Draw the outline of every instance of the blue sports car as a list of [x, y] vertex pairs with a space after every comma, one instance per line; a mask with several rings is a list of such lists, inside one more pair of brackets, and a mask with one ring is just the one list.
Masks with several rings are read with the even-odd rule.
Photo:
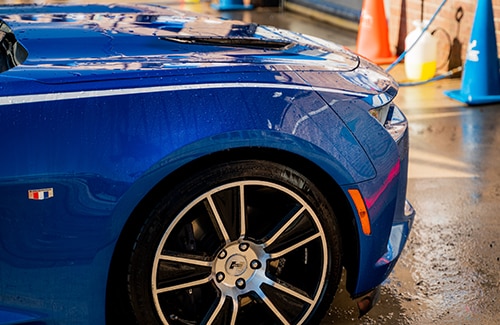
[[329, 308], [345, 268], [347, 289], [364, 314], [376, 301], [378, 288], [391, 272], [406, 242], [415, 212], [406, 200], [408, 153], [407, 119], [393, 102], [399, 87], [382, 69], [340, 46], [316, 38], [270, 27], [199, 15], [155, 5], [31, 5], [0, 8], [0, 324], [289, 324], [318, 323]]

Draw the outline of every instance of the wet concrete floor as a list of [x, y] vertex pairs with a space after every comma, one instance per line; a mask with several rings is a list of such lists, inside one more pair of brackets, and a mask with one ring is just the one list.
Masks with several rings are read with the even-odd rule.
[[[358, 320], [357, 310], [342, 285], [328, 314], [320, 324], [480, 324], [491, 325], [500, 323], [500, 126], [500, 104], [486, 106], [468, 107], [445, 96], [443, 90], [461, 88], [460, 79], [448, 79], [419, 86], [401, 88], [396, 102], [404, 111], [410, 122], [410, 162], [408, 196], [418, 213], [409, 242], [397, 266], [383, 287], [380, 301], [369, 314]], [[351, 48], [355, 48], [356, 33], [303, 17], [294, 13], [267, 8], [258, 8], [252, 11], [238, 12], [216, 12], [217, 15], [281, 27], [331, 40]], [[403, 66], [399, 65], [391, 73], [398, 80], [404, 80]]]

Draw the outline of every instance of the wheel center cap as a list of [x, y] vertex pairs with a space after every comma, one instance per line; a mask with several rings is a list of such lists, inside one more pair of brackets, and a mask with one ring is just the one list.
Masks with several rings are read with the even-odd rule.
[[233, 276], [238, 276], [242, 274], [247, 270], [248, 264], [244, 256], [237, 254], [235, 254], [228, 258], [226, 262], [225, 267], [227, 274], [229, 274]]

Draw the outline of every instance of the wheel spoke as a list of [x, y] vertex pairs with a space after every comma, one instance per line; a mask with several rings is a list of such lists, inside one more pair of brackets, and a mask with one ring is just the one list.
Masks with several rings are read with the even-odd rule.
[[[186, 257], [163, 254], [158, 256], [159, 265], [158, 274], [168, 275], [169, 277], [159, 281], [157, 278], [153, 283], [156, 294], [192, 287], [207, 283], [211, 280], [211, 273], [206, 271], [207, 269], [213, 267], [213, 261], [208, 261], [197, 259], [190, 257]], [[182, 273], [172, 273], [172, 269], [168, 269], [169, 262], [171, 266], [173, 264], [182, 265], [186, 267], [193, 267]], [[175, 284], [165, 286], [165, 283], [169, 283], [169, 280], [176, 280], [175, 278], [176, 274], [186, 278], [186, 282], [182, 283], [175, 281]], [[161, 265], [164, 264], [167, 268], [160, 274]], [[166, 280], [163, 285], [159, 284]], [[157, 286], [162, 286], [161, 289]], [[191, 281], [187, 279], [193, 279]]]
[[298, 291], [285, 286], [274, 281], [266, 281], [266, 283], [274, 288], [283, 292], [300, 300], [308, 304], [312, 305], [314, 302], [311, 298], [304, 294]]
[[215, 204], [212, 197], [208, 195], [207, 199], [209, 203], [211, 209], [216, 222], [216, 224], [220, 231], [223, 237], [226, 244], [230, 242], [230, 237], [226, 228], [219, 213]]
[[274, 314], [283, 324], [287, 325], [290, 323], [272, 302], [265, 294], [262, 290], [258, 290], [257, 294], [259, 295], [262, 300], [267, 306]]
[[245, 206], [246, 208], [244, 184], [239, 186], [240, 192], [239, 190], [240, 196], [240, 238], [244, 238], [246, 234], [246, 211]]
[[278, 229], [275, 233], [263, 246], [267, 247], [271, 245], [287, 230], [289, 226], [299, 218], [305, 210], [305, 207], [301, 207], [285, 224]]
[[213, 263], [213, 261], [206, 261], [192, 258], [182, 257], [170, 255], [163, 255], [163, 254], [159, 256], [159, 260], [161, 260], [180, 263], [185, 264], [200, 266], [208, 267], [212, 267]]
[[218, 301], [216, 306], [210, 313], [205, 316], [205, 319], [208, 319], [205, 324], [226, 324], [235, 325], [237, 317], [238, 311], [238, 300], [235, 298], [231, 298], [225, 295], [218, 296]]
[[233, 308], [231, 317], [231, 321], [230, 323], [231, 325], [235, 325], [236, 323], [238, 313], [239, 309], [239, 303], [237, 298], [232, 298], [232, 302]]
[[202, 279], [184, 283], [172, 286], [170, 286], [159, 289], [154, 288], [154, 293], [158, 295], [159, 294], [163, 293], [182, 289], [186, 289], [192, 287], [198, 286], [210, 282], [212, 279], [211, 275], [207, 277]]
[[320, 233], [316, 233], [304, 239], [303, 240], [280, 251], [272, 253], [269, 255], [271, 259], [273, 259], [281, 257], [286, 254], [300, 247], [305, 245], [310, 242], [320, 237], [321, 235]]
[[216, 318], [223, 309], [225, 301], [225, 297], [220, 295], [218, 303], [215, 309], [213, 310], [211, 315], [208, 321], [207, 320], [207, 324], [213, 324]]

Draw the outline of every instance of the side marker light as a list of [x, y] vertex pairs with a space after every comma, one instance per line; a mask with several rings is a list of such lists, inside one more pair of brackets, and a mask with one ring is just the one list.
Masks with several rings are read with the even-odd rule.
[[352, 199], [357, 210], [361, 225], [363, 233], [368, 236], [369, 235], [371, 235], [371, 226], [369, 217], [367, 209], [364, 201], [359, 190], [355, 189], [349, 189], [348, 192], [350, 195]]

